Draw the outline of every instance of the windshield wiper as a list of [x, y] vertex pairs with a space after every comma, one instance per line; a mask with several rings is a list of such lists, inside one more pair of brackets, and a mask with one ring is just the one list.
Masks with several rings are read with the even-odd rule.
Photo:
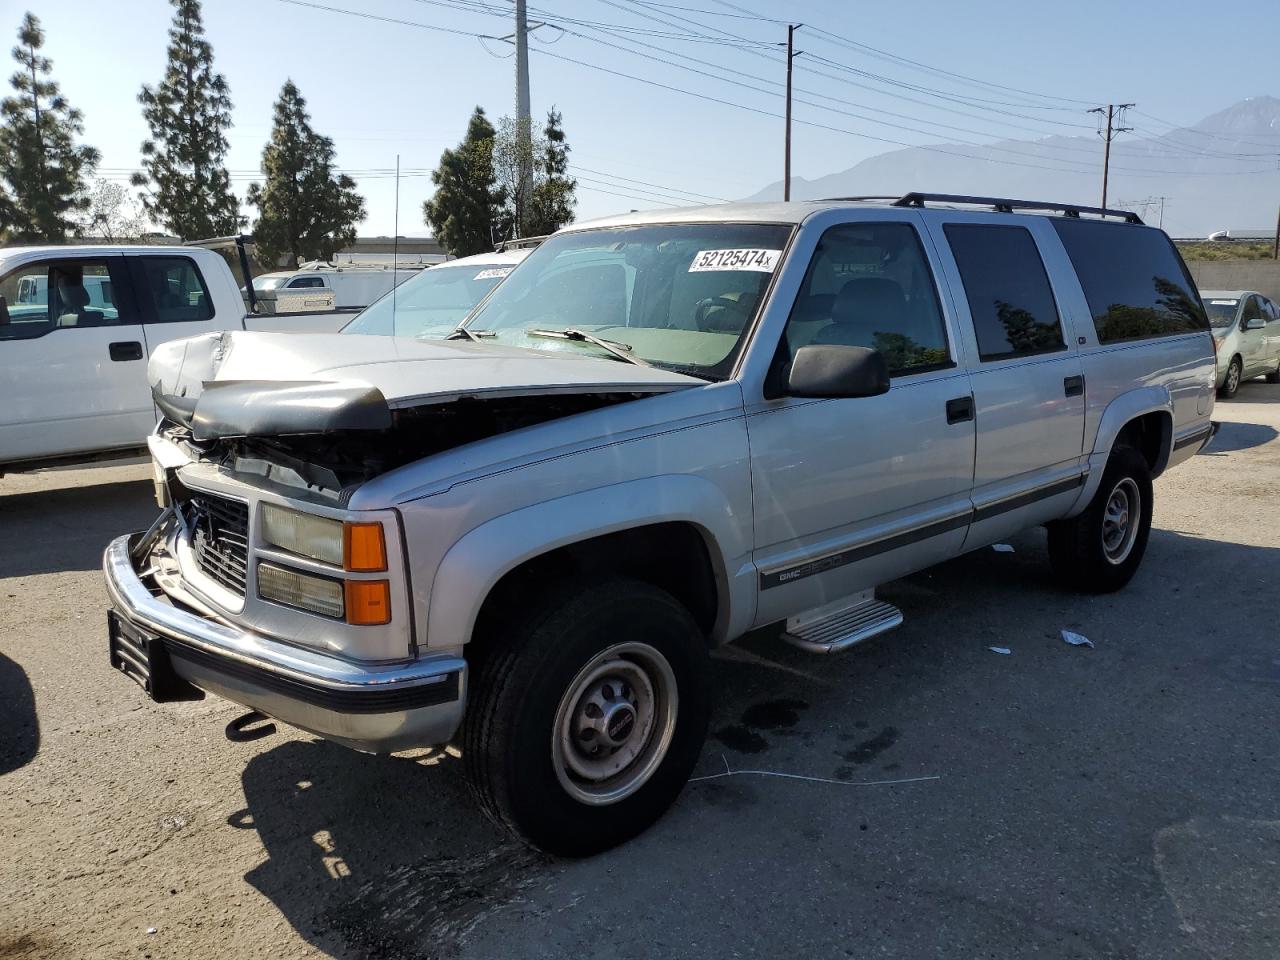
[[468, 339], [474, 342], [479, 342], [484, 338], [493, 338], [497, 336], [496, 332], [491, 331], [479, 330], [474, 331], [464, 327], [457, 327], [448, 335], [444, 339], [448, 340], [463, 339]]
[[559, 331], [535, 329], [529, 329], [524, 331], [527, 336], [555, 338], [591, 343], [602, 348], [620, 359], [633, 364], [649, 367], [651, 364], [632, 353], [629, 345], [605, 339], [575, 328], [571, 328]]

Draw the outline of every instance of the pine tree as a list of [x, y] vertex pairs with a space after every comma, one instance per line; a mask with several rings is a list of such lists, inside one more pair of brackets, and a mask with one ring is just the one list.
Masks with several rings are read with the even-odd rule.
[[259, 208], [260, 216], [254, 226], [254, 240], [262, 260], [274, 264], [287, 255], [295, 267], [300, 260], [331, 259], [337, 251], [355, 242], [356, 224], [365, 218], [364, 201], [355, 190], [355, 182], [348, 176], [333, 173], [335, 151], [333, 141], [312, 131], [305, 101], [291, 80], [285, 82], [275, 106], [272, 135], [261, 156], [266, 185], [252, 184], [246, 200]]
[[139, 99], [152, 136], [142, 144], [144, 173], [135, 175], [133, 184], [150, 189], [141, 197], [147, 214], [183, 240], [228, 235], [237, 232], [243, 222], [224, 161], [228, 145], [226, 131], [231, 125], [231, 102], [225, 77], [213, 71], [213, 49], [205, 37], [199, 0], [171, 0], [176, 12], [169, 33], [168, 64], [164, 78], [156, 88], [144, 84]]
[[552, 233], [573, 220], [576, 203], [576, 181], [568, 173], [568, 155], [570, 151], [562, 125], [562, 114], [552, 106], [543, 132], [544, 144], [539, 170], [532, 192], [530, 206], [523, 232], [527, 237]]
[[451, 254], [460, 257], [492, 250], [494, 230], [505, 201], [505, 194], [496, 184], [493, 159], [495, 132], [481, 107], [477, 106], [470, 120], [465, 137], [456, 149], [443, 151], [439, 165], [431, 176], [436, 188], [434, 196], [425, 202], [423, 208], [425, 221], [430, 225], [438, 242]]
[[45, 37], [35, 16], [27, 12], [18, 33], [19, 43], [12, 52], [21, 68], [10, 79], [16, 95], [0, 101], [0, 174], [9, 190], [0, 189], [0, 231], [13, 241], [60, 242], [76, 230], [75, 215], [88, 206], [85, 178], [92, 173], [100, 158], [97, 150], [74, 142], [83, 131], [81, 112], [69, 106], [55, 82], [49, 78], [52, 62], [39, 53]]

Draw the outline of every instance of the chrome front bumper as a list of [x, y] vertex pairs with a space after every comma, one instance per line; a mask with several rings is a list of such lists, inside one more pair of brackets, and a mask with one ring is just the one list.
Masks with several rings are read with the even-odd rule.
[[189, 612], [155, 595], [144, 582], [131, 557], [132, 536], [114, 539], [105, 551], [103, 565], [113, 615], [146, 650], [128, 646], [119, 667], [142, 683], [151, 656], [192, 686], [261, 712], [275, 719], [361, 751], [382, 753], [449, 742], [461, 721], [466, 694], [466, 661], [456, 656], [426, 657], [395, 663], [359, 663], [300, 648]]

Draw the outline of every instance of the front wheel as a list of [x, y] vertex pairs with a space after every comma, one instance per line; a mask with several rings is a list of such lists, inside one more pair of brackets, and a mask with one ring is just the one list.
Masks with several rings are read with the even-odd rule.
[[1219, 390], [1219, 397], [1226, 399], [1234, 398], [1242, 381], [1242, 360], [1238, 357], [1232, 357], [1223, 385]]
[[1101, 593], [1118, 590], [1127, 584], [1141, 563], [1149, 536], [1153, 504], [1153, 487], [1149, 468], [1144, 457], [1132, 447], [1120, 446], [1113, 451], [1094, 497], [1082, 513], [1070, 519], [1056, 521], [1048, 525], [1050, 561], [1056, 574], [1071, 586], [1088, 592]]
[[537, 607], [501, 637], [493, 638], [474, 678], [463, 734], [463, 750], [469, 779], [482, 807], [497, 823], [528, 842], [556, 855], [584, 856], [612, 847], [642, 832], [670, 806], [689, 777], [705, 739], [710, 710], [710, 670], [707, 641], [686, 609], [666, 592], [637, 581], [617, 579], [567, 592]]

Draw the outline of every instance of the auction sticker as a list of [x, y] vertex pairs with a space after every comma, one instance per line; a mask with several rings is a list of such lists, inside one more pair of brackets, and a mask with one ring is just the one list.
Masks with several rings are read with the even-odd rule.
[[489, 268], [481, 271], [472, 279], [477, 281], [487, 279], [498, 279], [506, 277], [515, 267], [502, 267], [500, 268]]
[[782, 251], [774, 249], [735, 248], [731, 249], [708, 250], [696, 252], [688, 272], [723, 271], [745, 271], [772, 272], [779, 261]]

